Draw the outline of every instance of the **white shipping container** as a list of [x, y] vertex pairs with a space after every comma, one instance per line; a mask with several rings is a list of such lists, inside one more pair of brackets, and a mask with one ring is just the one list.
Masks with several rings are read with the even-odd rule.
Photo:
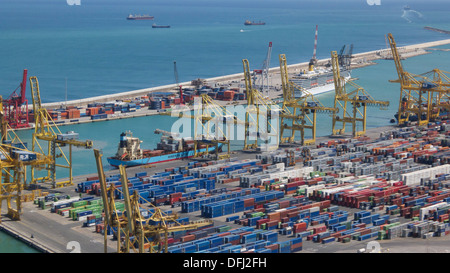
[[434, 167], [405, 174], [401, 174], [401, 180], [404, 181], [406, 185], [416, 185], [420, 184], [421, 179], [424, 178], [428, 178], [432, 179], [436, 177], [437, 174], [448, 173], [450, 173], [450, 164], [445, 164], [447, 165], [443, 165]]
[[423, 208], [420, 208], [420, 212], [419, 219], [422, 221], [426, 215], [428, 215], [429, 212], [448, 205], [446, 202], [441, 202], [434, 205]]

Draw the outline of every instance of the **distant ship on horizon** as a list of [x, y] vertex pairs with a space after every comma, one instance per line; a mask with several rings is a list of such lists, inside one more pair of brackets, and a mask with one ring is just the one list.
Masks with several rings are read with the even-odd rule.
[[154, 24], [153, 23], [152, 28], [170, 28], [170, 25], [160, 25]]
[[244, 22], [244, 25], [265, 25], [265, 22], [259, 21], [260, 22], [256, 22], [247, 20]]
[[130, 20], [153, 20], [154, 18], [154, 16], [146, 15], [135, 15], [129, 14], [127, 18], [125, 19]]

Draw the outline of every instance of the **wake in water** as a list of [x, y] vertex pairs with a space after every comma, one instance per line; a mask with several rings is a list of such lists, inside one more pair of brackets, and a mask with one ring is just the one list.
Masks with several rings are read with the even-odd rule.
[[401, 17], [405, 19], [409, 23], [411, 23], [417, 19], [422, 19], [423, 17], [423, 16], [420, 12], [413, 10], [407, 6], [406, 5], [403, 9], [403, 13]]

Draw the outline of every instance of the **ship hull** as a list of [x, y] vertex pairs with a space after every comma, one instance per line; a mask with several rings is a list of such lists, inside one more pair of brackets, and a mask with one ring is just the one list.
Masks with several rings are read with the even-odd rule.
[[[190, 158], [194, 156], [194, 150], [189, 150], [191, 151], [179, 152], [157, 156], [150, 157], [134, 160], [122, 160], [111, 157], [107, 158], [108, 163], [112, 166], [117, 167], [121, 165], [128, 167], [144, 165], [152, 164], [156, 164], [166, 162]], [[213, 152], [215, 149], [215, 147], [210, 147], [208, 152]], [[200, 152], [206, 152], [206, 148], [198, 150]], [[219, 144], [219, 149], [221, 146]]]
[[[313, 79], [289, 79], [297, 85], [303, 88], [313, 95], [317, 95], [329, 92], [334, 90], [335, 88], [333, 74], [329, 73], [319, 76]], [[294, 87], [294, 95], [297, 99], [304, 95], [302, 91]], [[342, 74], [347, 82], [351, 77], [350, 71], [345, 71]]]
[[154, 16], [150, 16], [146, 17], [142, 16], [143, 17], [128, 17], [125, 19], [130, 20], [154, 20]]

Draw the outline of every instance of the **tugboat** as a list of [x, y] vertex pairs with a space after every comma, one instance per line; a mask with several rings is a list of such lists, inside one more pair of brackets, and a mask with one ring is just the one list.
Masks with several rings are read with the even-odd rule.
[[[123, 132], [120, 136], [120, 141], [115, 156], [107, 158], [108, 163], [112, 166], [117, 167], [121, 165], [128, 166], [137, 166], [141, 165], [154, 164], [193, 157], [195, 152], [194, 149], [194, 140], [180, 138], [178, 134], [173, 133], [157, 129], [154, 133], [158, 134], [162, 133], [161, 141], [157, 144], [157, 148], [153, 150], [149, 150], [141, 149], [140, 144], [143, 142], [138, 138], [133, 136], [131, 132]], [[209, 147], [208, 152], [215, 152], [215, 146]], [[200, 147], [199, 152], [206, 152], [206, 145], [205, 148]], [[218, 149], [221, 149], [222, 144], [220, 144]]]

